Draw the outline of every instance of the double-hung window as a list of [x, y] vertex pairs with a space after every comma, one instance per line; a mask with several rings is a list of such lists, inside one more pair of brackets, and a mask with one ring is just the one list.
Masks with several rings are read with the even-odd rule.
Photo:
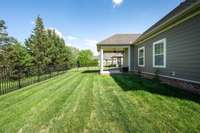
[[156, 42], [153, 43], [153, 67], [158, 68], [165, 68], [166, 66], [166, 39], [161, 39], [163, 40], [160, 40]]
[[138, 66], [143, 67], [145, 66], [145, 47], [140, 47], [142, 48], [138, 48]]

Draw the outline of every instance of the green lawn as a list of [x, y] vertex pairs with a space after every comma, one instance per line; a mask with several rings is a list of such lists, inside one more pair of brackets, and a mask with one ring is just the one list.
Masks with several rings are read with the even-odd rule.
[[138, 76], [126, 74], [122, 75], [100, 76], [97, 72], [89, 70], [91, 71], [72, 71], [62, 75], [35, 84], [14, 92], [1, 96], [0, 97], [0, 132], [15, 133], [13, 132], [23, 133], [29, 133], [33, 132], [37, 133], [54, 132], [64, 133], [62, 132], [77, 133], [93, 133], [97, 132], [116, 133], [139, 132], [200, 132], [200, 97], [190, 95], [186, 92], [180, 91], [165, 85], [161, 85], [157, 82], [139, 78]]

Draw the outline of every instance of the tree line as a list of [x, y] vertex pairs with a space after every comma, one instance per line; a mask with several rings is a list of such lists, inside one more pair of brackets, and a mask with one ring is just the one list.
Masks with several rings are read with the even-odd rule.
[[98, 62], [97, 59], [92, 58], [95, 57], [91, 51], [92, 50], [80, 50], [77, 48], [70, 46], [69, 46], [65, 43], [64, 39], [57, 34], [55, 30], [45, 28], [42, 18], [38, 16], [35, 21], [35, 26], [29, 38], [25, 39], [25, 41], [23, 44], [19, 42], [15, 38], [8, 35], [6, 26], [5, 21], [1, 20], [0, 21], [0, 66], [9, 66], [13, 68], [35, 66], [39, 68], [43, 68], [49, 66], [64, 65], [68, 68], [87, 66], [97, 66]]

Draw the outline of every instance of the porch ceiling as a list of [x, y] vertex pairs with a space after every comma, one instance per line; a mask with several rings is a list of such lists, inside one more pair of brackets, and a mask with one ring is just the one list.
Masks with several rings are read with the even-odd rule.
[[129, 47], [131, 45], [122, 45], [124, 46], [112, 45], [106, 46], [102, 45], [98, 45], [97, 47], [97, 51], [100, 51], [100, 49], [103, 49], [104, 52], [124, 52], [124, 49]]

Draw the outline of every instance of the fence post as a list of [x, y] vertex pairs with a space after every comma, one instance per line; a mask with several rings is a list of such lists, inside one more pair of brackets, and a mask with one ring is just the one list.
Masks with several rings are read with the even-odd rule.
[[37, 69], [38, 74], [37, 72], [37, 79], [39, 83], [40, 79], [40, 75], [39, 64], [37, 67], [38, 71]]
[[21, 88], [21, 74], [20, 76], [21, 72], [20, 67], [18, 67], [18, 87]]
[[58, 75], [58, 71], [57, 68], [58, 70], [57, 66], [55, 68], [56, 76]]
[[0, 67], [0, 96], [2, 93], [2, 83], [3, 85], [2, 78], [3, 74], [2, 73], [2, 67]]
[[51, 68], [52, 70], [51, 66], [49, 66], [50, 74], [50, 79], [52, 77]]

